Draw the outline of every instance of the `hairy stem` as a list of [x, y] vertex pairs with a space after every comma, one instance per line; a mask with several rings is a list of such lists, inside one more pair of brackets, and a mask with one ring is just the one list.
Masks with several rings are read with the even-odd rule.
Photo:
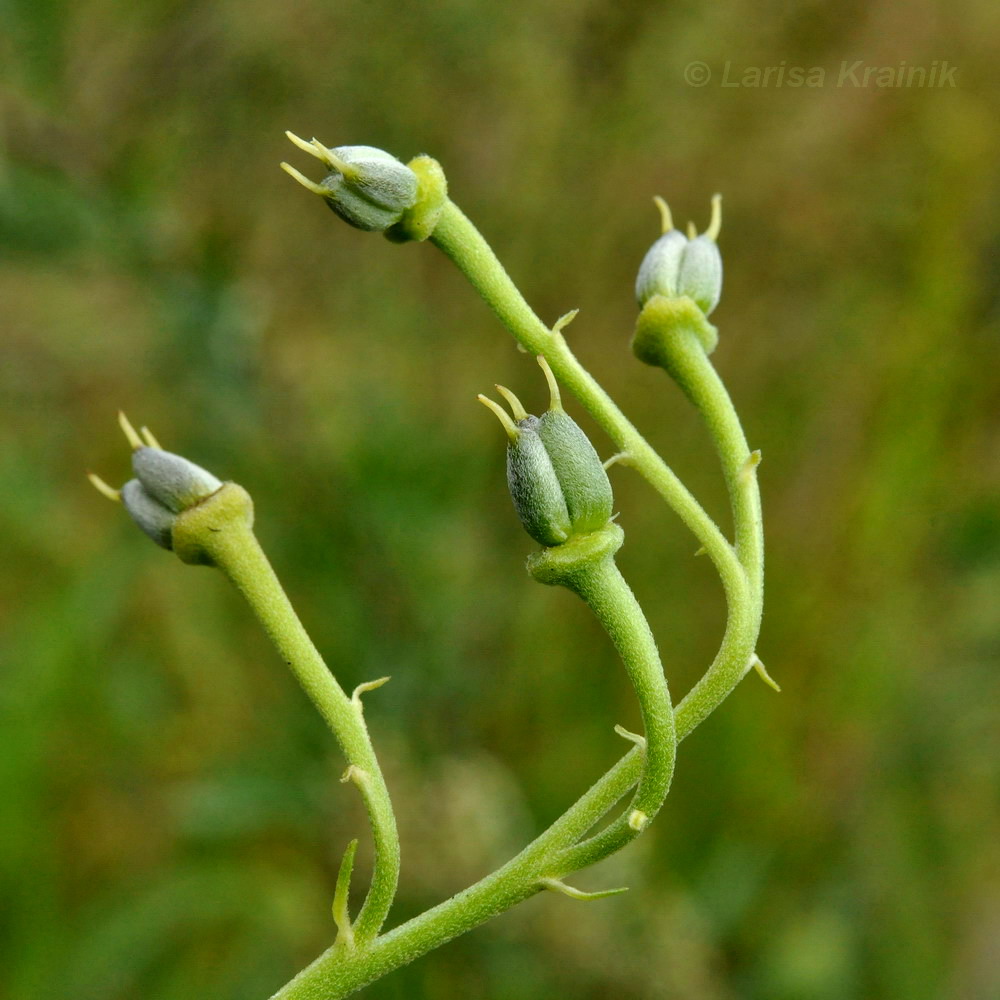
[[370, 888], [354, 926], [355, 942], [373, 940], [384, 922], [396, 892], [400, 862], [399, 840], [389, 795], [368, 732], [359, 701], [348, 697], [326, 665], [302, 625], [248, 523], [242, 520], [217, 518], [216, 525], [199, 534], [202, 547], [246, 599], [263, 628], [331, 730], [350, 765], [346, 777], [357, 785], [363, 797], [372, 829], [375, 851], [374, 869]]
[[[447, 200], [431, 239], [458, 266], [519, 342], [528, 350], [545, 357], [559, 381], [574, 393], [635, 469], [650, 482], [700, 541], [720, 574], [727, 602], [727, 627], [718, 654], [703, 678], [679, 704], [671, 721], [669, 707], [656, 719], [643, 704], [647, 735], [673, 727], [673, 737], [652, 766], [641, 748], [631, 749], [550, 827], [507, 864], [450, 899], [356, 949], [330, 948], [276, 994], [272, 1000], [338, 1000], [545, 888], [544, 881], [582, 868], [618, 849], [636, 833], [628, 824], [637, 806], [588, 839], [582, 839], [637, 784], [646, 803], [644, 768], [655, 768], [663, 795], [669, 782], [675, 748], [730, 692], [751, 662], [760, 625], [763, 565], [759, 495], [752, 461], [735, 411], [707, 356], [685, 358], [684, 373], [671, 372], [703, 415], [721, 459], [733, 510], [736, 542], [732, 545], [698, 503], [571, 352], [559, 330], [549, 329], [531, 310], [482, 236], [453, 203]], [[653, 682], [650, 668], [655, 658], [659, 686], [663, 681], [654, 647], [638, 636], [636, 621], [644, 621], [624, 580], [606, 578], [575, 587], [593, 607], [615, 641], [637, 686]], [[662, 800], [658, 791], [648, 799], [654, 812]], [[622, 624], [614, 616], [625, 608]]]
[[[632, 750], [557, 821], [507, 864], [467, 889], [373, 941], [349, 951], [334, 945], [273, 996], [272, 1000], [332, 1000], [347, 996], [375, 979], [471, 929], [545, 888], [544, 879], [561, 878], [591, 861], [575, 864], [567, 850], [638, 782], [639, 786], [628, 813], [614, 825], [616, 840], [606, 853], [620, 848], [637, 836], [661, 806], [670, 785], [676, 750], [674, 719], [669, 694], [652, 634], [639, 605], [611, 557], [573, 568], [564, 583], [587, 603], [610, 636], [624, 662], [639, 697], [646, 734], [645, 748]], [[628, 823], [638, 810], [647, 818], [640, 826]]]
[[646, 737], [631, 737], [641, 744], [644, 759], [636, 790], [628, 810], [600, 835], [601, 853], [592, 853], [579, 863], [576, 855], [562, 851], [552, 874], [554, 878], [573, 871], [620, 849], [642, 832], [661, 807], [668, 791], [676, 756], [676, 733], [673, 709], [655, 641], [641, 608], [614, 562], [614, 554], [621, 542], [624, 533], [612, 522], [599, 532], [579, 537], [555, 548], [542, 550], [529, 559], [529, 572], [543, 582], [560, 584], [574, 591], [585, 601], [613, 640], [631, 680], [639, 702]]
[[[702, 342], [693, 330], [683, 323], [668, 325], [668, 314], [664, 314], [664, 325], [660, 362], [702, 416], [720, 459], [732, 510], [736, 543], [735, 550], [746, 577], [746, 598], [738, 610], [740, 625], [735, 647], [743, 658], [732, 656], [717, 659], [687, 695], [680, 706], [694, 713], [700, 722], [728, 695], [744, 675], [753, 655], [762, 615], [763, 589], [763, 530], [757, 471], [760, 455], [750, 451], [740, 421], [727, 391], [710, 360]], [[656, 324], [656, 310], [652, 309], [647, 323]]]
[[749, 494], [756, 491], [755, 477], [747, 484], [735, 485], [735, 457], [747, 447], [729, 398], [706, 356], [702, 372], [694, 372], [697, 401], [720, 452], [734, 502], [739, 554], [688, 490], [572, 353], [561, 333], [550, 330], [531, 309], [480, 232], [452, 201], [447, 202], [431, 240], [454, 262], [511, 333], [527, 350], [545, 357], [559, 381], [573, 393], [639, 473], [654, 487], [699, 540], [719, 572], [727, 603], [727, 621], [720, 649], [705, 675], [681, 703], [696, 726], [720, 704], [743, 675], [754, 652], [760, 621], [761, 532], [758, 501]]

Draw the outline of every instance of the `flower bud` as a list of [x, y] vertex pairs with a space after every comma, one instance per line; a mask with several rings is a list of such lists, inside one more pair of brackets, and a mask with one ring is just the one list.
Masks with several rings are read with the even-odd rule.
[[112, 499], [120, 501], [140, 529], [162, 547], [172, 549], [172, 533], [177, 516], [217, 492], [224, 484], [208, 471], [182, 457], [163, 450], [145, 427], [141, 438], [124, 415], [119, 413], [119, 422], [133, 449], [132, 462], [135, 478], [127, 481], [120, 491], [112, 489], [97, 476], [90, 474], [91, 481], [99, 491]]
[[539, 431], [540, 420], [537, 416], [527, 415], [516, 423], [517, 432], [510, 440], [507, 451], [507, 475], [508, 485], [515, 509], [525, 529], [531, 537], [543, 545], [552, 546], [566, 542], [573, 529], [563, 488]]
[[674, 298], [685, 296], [693, 300], [707, 317], [714, 310], [721, 296], [722, 278], [722, 261], [716, 242], [721, 225], [721, 199], [718, 195], [713, 198], [711, 223], [705, 233], [698, 237], [692, 223], [687, 237], [673, 227], [669, 209], [662, 199], [657, 200], [663, 216], [664, 232], [647, 253], [640, 267], [636, 283], [636, 293], [640, 306], [644, 306], [654, 294]]
[[589, 439], [573, 419], [560, 408], [551, 408], [539, 418], [537, 430], [551, 462], [562, 491], [574, 533], [584, 534], [598, 530], [606, 524], [612, 515], [613, 495], [609, 479], [601, 461]]
[[138, 481], [152, 499], [174, 514], [180, 513], [215, 492], [223, 483], [213, 475], [197, 465], [182, 457], [155, 447], [143, 446], [133, 451], [132, 466]]
[[414, 171], [387, 152], [370, 146], [343, 146], [329, 149], [314, 139], [309, 143], [289, 132], [288, 138], [302, 149], [321, 160], [330, 171], [319, 184], [313, 182], [286, 163], [282, 164], [283, 169], [310, 190], [323, 197], [334, 212], [351, 225], [366, 231], [384, 231], [399, 222], [405, 212], [416, 204], [418, 193], [418, 179]]
[[690, 241], [680, 232], [672, 229], [666, 232], [657, 239], [647, 253], [640, 266], [636, 282], [636, 296], [641, 306], [650, 298], [657, 293], [672, 298], [678, 295], [677, 287], [682, 257]]
[[573, 536], [592, 533], [604, 527], [611, 518], [613, 499], [610, 483], [599, 457], [583, 431], [562, 409], [557, 386], [544, 359], [539, 358], [552, 392], [551, 407], [540, 418], [527, 413], [512, 392], [501, 386], [496, 387], [512, 407], [514, 421], [498, 404], [482, 396], [478, 397], [498, 416], [508, 433], [507, 468], [508, 484], [516, 512], [529, 535], [546, 547], [561, 545]]
[[176, 515], [153, 498], [136, 478], [126, 482], [121, 489], [120, 498], [123, 505], [137, 526], [155, 542], [165, 549], [172, 549], [172, 530]]
[[677, 283], [678, 295], [689, 297], [695, 302], [706, 316], [710, 315], [720, 300], [722, 284], [722, 259], [716, 243], [704, 234], [688, 242], [681, 259]]

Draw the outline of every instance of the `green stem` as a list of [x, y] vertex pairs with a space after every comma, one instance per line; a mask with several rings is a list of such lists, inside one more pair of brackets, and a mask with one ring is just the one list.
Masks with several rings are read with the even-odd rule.
[[662, 324], [658, 365], [664, 367], [702, 416], [720, 459], [732, 510], [737, 553], [747, 581], [746, 601], [737, 609], [739, 623], [734, 648], [739, 654], [717, 659], [686, 696], [679, 707], [694, 714], [698, 722], [707, 717], [742, 679], [753, 656], [762, 616], [763, 598], [763, 534], [760, 496], [756, 468], [760, 456], [751, 454], [739, 419], [728, 392], [710, 360], [701, 339], [688, 323], [676, 321], [668, 311], [658, 312], [654, 304], [639, 320], [655, 331], [657, 322]]
[[623, 531], [612, 522], [599, 532], [575, 537], [563, 545], [543, 549], [528, 559], [528, 570], [540, 582], [567, 586], [585, 601], [613, 640], [627, 670], [639, 702], [645, 733], [643, 749], [644, 761], [637, 788], [628, 811], [600, 835], [600, 846], [578, 864], [576, 854], [562, 852], [554, 876], [573, 871], [620, 849], [642, 831], [659, 810], [668, 792], [676, 756], [676, 738], [674, 713], [654, 637], [637, 600], [615, 564], [614, 555], [623, 541]]
[[683, 484], [570, 351], [563, 335], [548, 328], [531, 309], [480, 232], [452, 201], [447, 202], [430, 240], [453, 261], [513, 335], [527, 350], [545, 357], [559, 381], [574, 394], [638, 472], [654, 487], [699, 540], [719, 572], [727, 604], [727, 620], [722, 643], [708, 671], [678, 706], [695, 725], [704, 720], [730, 692], [743, 675], [754, 652], [760, 622], [762, 553], [759, 504], [749, 493], [756, 492], [755, 476], [750, 484], [734, 486], [733, 456], [747, 448], [729, 397], [706, 357], [696, 403], [706, 418], [723, 461], [736, 516], [739, 554]]
[[431, 239], [459, 268], [518, 341], [531, 353], [545, 357], [558, 380], [574, 394], [629, 461], [661, 494], [703, 545], [725, 580], [738, 577], [740, 570], [734, 551], [712, 520], [673, 472], [645, 440], [599, 384], [572, 354], [563, 336], [550, 330], [530, 308], [479, 231], [454, 203], [448, 201]]
[[[705, 418], [722, 461], [736, 524], [736, 546], [731, 545], [708, 515], [569, 350], [562, 336], [544, 325], [526, 303], [481, 235], [454, 204], [448, 201], [430, 239], [453, 260], [525, 349], [544, 356], [561, 383], [573, 392], [636, 469], [652, 484], [700, 541], [720, 573], [728, 607], [725, 633], [718, 654], [705, 676], [679, 704], [673, 719], [676, 743], [685, 738], [721, 701], [744, 673], [754, 651], [760, 622], [762, 557], [759, 498], [754, 475], [742, 476], [749, 452], [730, 400], [707, 359], [693, 359], [686, 390]], [[338, 1000], [541, 890], [540, 878], [577, 870], [616, 849], [629, 813], [586, 841], [581, 839], [642, 779], [646, 755], [637, 747], [629, 751], [545, 832], [503, 867], [452, 898], [353, 951], [331, 947], [276, 994], [272, 1000]], [[606, 607], [623, 607], [629, 602], [619, 593]], [[615, 640], [628, 664], [629, 657], [621, 642]], [[674, 744], [671, 740], [669, 768], [673, 766]], [[600, 617], [603, 600], [593, 601]], [[665, 756], [657, 766], [667, 773]]]
[[[354, 926], [355, 942], [359, 944], [375, 938], [385, 920], [396, 891], [400, 861], [399, 842], [390, 798], [367, 730], [360, 701], [347, 696], [323, 660], [302, 625], [250, 527], [249, 519], [213, 515], [213, 498], [183, 514], [187, 535], [197, 534], [198, 541], [214, 565], [218, 566], [246, 599], [263, 628], [331, 730], [350, 765], [346, 776], [361, 790], [372, 829], [375, 851], [374, 869], [370, 888]], [[211, 520], [204, 531], [195, 529], [194, 518]], [[228, 484], [216, 497], [224, 504], [223, 491], [236, 488]]]
[[484, 922], [545, 888], [542, 879], [560, 878], [591, 862], [576, 863], [570, 848], [638, 782], [639, 786], [627, 814], [615, 825], [616, 839], [606, 852], [610, 854], [637, 836], [646, 824], [630, 825], [629, 820], [638, 810], [651, 820], [661, 806], [670, 785], [676, 750], [673, 712], [656, 645], [642, 610], [611, 556], [569, 568], [562, 583], [581, 596], [607, 631], [623, 660], [638, 695], [646, 733], [645, 750], [633, 749], [607, 773], [558, 820], [507, 864], [472, 886], [364, 946], [349, 951], [334, 945], [278, 992], [271, 1000], [336, 1000]]
[[[611, 557], [585, 567], [569, 585], [587, 604], [610, 636], [623, 661], [639, 701], [645, 734], [644, 764], [629, 814], [625, 818], [619, 839], [609, 852], [617, 850], [640, 833], [660, 809], [669, 789], [676, 756], [676, 739], [673, 707], [654, 638], [639, 604]], [[572, 871], [582, 866], [570, 865], [565, 871]]]

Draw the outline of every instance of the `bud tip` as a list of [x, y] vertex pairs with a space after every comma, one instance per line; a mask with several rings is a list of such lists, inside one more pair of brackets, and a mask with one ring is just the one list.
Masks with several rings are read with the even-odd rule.
[[653, 201], [660, 213], [661, 219], [661, 234], [665, 234], [674, 228], [673, 224], [672, 215], [668, 204], [661, 196], [657, 195], [653, 197]]
[[136, 451], [146, 446], [126, 416], [123, 411], [119, 411], [118, 416], [119, 425], [122, 430], [132, 449]]
[[89, 470], [86, 474], [87, 478], [97, 491], [110, 500], [114, 502], [121, 502], [121, 491], [113, 488], [108, 484], [99, 476]]
[[515, 421], [521, 421], [529, 415], [516, 395], [506, 387], [495, 383], [495, 388], [503, 397], [509, 405]]
[[482, 394], [478, 394], [477, 399], [494, 413], [500, 421], [510, 441], [513, 442], [517, 440], [520, 435], [520, 431], [511, 419], [511, 417], [504, 411], [500, 405]]
[[286, 130], [285, 135], [291, 142], [306, 153], [322, 160], [324, 159], [323, 154], [316, 148], [317, 144], [315, 138], [311, 141], [305, 140], [288, 130]]
[[716, 193], [711, 200], [711, 212], [710, 223], [704, 234], [707, 237], [713, 242], [717, 241], [721, 229], [722, 219], [721, 205], [722, 197], [721, 193]]
[[322, 197], [326, 197], [329, 192], [302, 174], [288, 163], [283, 161], [280, 165], [283, 170], [309, 191]]
[[559, 387], [554, 375], [547, 361], [543, 355], [538, 355], [536, 359], [546, 379], [550, 394], [550, 409], [562, 411], [561, 397]]
[[148, 447], [154, 448], [160, 450], [164, 450], [147, 426], [142, 426], [140, 429], [140, 433]]

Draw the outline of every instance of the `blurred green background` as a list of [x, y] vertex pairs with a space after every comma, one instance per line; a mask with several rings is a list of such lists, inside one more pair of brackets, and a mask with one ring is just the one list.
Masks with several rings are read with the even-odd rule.
[[[628, 895], [588, 905], [544, 895], [368, 989], [370, 998], [989, 999], [1000, 996], [1000, 821], [998, 815], [1000, 604], [999, 7], [990, 0], [853, 3], [427, 2], [7, 0], [0, 4], [0, 531], [3, 545], [0, 794], [0, 994], [5, 1000], [264, 999], [332, 940], [329, 904], [339, 853], [366, 825], [333, 741], [223, 578], [157, 551], [82, 478], [89, 467], [117, 484], [128, 475], [118, 407], [175, 450], [248, 487], [257, 501], [259, 534], [312, 634], [346, 688], [389, 672], [393, 683], [368, 698], [368, 716], [397, 805], [405, 858], [395, 923], [482, 876], [539, 831], [624, 749], [611, 724], [637, 725], [633, 698], [610, 646], [571, 595], [533, 584], [522, 568], [532, 544], [516, 522], [504, 487], [502, 434], [473, 398], [499, 380], [537, 408], [545, 398], [539, 373], [439, 252], [352, 231], [277, 169], [284, 158], [319, 176], [282, 131], [438, 157], [457, 200], [476, 221], [545, 320], [579, 306], [570, 343], [725, 526], [725, 495], [702, 427], [664, 375], [631, 359], [634, 271], [658, 231], [653, 193], [704, 227], [711, 193], [724, 191], [726, 281], [716, 356], [762, 465], [769, 566], [761, 656], [785, 690], [778, 697], [752, 677], [682, 748], [672, 796], [650, 835], [576, 882], [587, 889], [630, 884]], [[627, 540], [620, 561], [655, 626], [676, 697], [714, 655], [724, 615], [719, 584], [679, 522], [632, 472], [612, 476]], [[956, 67], [955, 87], [878, 89], [836, 84], [842, 63]], [[722, 86], [754, 67], [821, 66], [828, 76], [819, 88]], [[704, 61], [713, 78], [700, 88], [684, 82], [688, 63]]]

